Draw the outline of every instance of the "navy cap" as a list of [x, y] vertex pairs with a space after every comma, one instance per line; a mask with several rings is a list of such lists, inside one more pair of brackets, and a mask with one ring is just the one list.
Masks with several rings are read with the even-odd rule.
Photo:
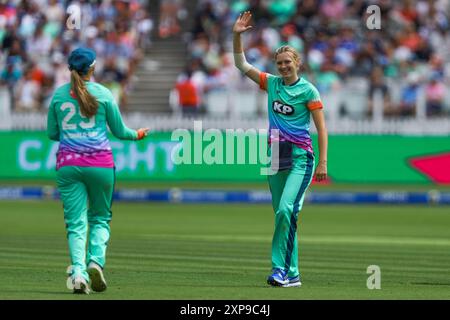
[[75, 70], [79, 72], [79, 73], [83, 75], [87, 74], [89, 68], [95, 64], [96, 54], [92, 49], [88, 48], [78, 48], [71, 52], [68, 60], [69, 70]]

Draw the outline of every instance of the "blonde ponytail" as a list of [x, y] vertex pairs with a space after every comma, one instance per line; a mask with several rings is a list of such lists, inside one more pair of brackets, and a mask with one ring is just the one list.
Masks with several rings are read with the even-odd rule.
[[88, 118], [90, 118], [96, 114], [98, 109], [98, 102], [88, 91], [86, 85], [84, 81], [80, 75], [76, 70], [71, 70], [71, 88], [75, 95], [80, 107], [81, 114]]

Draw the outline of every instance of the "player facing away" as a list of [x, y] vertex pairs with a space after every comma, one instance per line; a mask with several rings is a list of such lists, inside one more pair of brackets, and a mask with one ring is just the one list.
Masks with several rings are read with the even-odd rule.
[[[266, 279], [271, 286], [292, 287], [301, 285], [298, 263], [298, 253], [297, 228], [298, 214], [302, 207], [305, 193], [314, 175], [318, 182], [327, 178], [327, 148], [328, 140], [323, 109], [319, 93], [313, 85], [298, 74], [301, 61], [298, 53], [292, 47], [284, 46], [277, 49], [275, 53], [275, 62], [280, 76], [264, 73], [251, 65], [246, 61], [242, 45], [241, 34], [252, 28], [249, 24], [251, 17], [251, 13], [247, 11], [239, 16], [233, 27], [233, 44], [234, 58], [236, 67], [268, 93], [269, 139], [271, 154], [275, 142], [278, 143], [278, 155], [272, 154], [272, 164], [276, 156], [279, 161], [278, 170], [274, 175], [267, 176], [272, 197], [272, 204], [275, 215], [275, 224], [272, 242], [272, 274]], [[318, 132], [319, 158], [317, 168], [315, 164], [315, 158], [309, 132], [311, 115]], [[277, 142], [272, 136], [275, 129], [278, 137]]]
[[140, 140], [147, 136], [149, 129], [130, 130], [123, 122], [119, 109], [110, 91], [100, 84], [89, 81], [94, 72], [96, 53], [88, 48], [79, 48], [71, 52], [68, 61], [68, 65], [71, 72], [71, 82], [56, 89], [48, 111], [47, 133], [51, 140], [59, 141], [56, 163], [56, 171], [57, 186], [63, 205], [71, 265], [68, 269], [67, 287], [75, 293], [88, 294], [91, 289], [97, 292], [106, 291], [106, 283], [103, 273], [107, 247], [110, 236], [111, 207], [115, 181], [115, 169], [113, 156], [107, 134], [107, 124], [115, 137], [126, 140]]

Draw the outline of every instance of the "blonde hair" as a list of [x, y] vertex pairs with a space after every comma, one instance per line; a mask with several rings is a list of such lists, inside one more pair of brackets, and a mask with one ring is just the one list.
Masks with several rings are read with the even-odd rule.
[[282, 53], [290, 53], [292, 57], [299, 66], [301, 65], [301, 62], [300, 55], [297, 50], [292, 47], [288, 45], [285, 45], [280, 47], [275, 51], [274, 58], [276, 61], [277, 56]]
[[88, 91], [85, 83], [82, 77], [76, 70], [71, 70], [71, 88], [73, 91], [79, 104], [81, 114], [88, 118], [90, 118], [96, 114], [98, 109], [98, 102]]

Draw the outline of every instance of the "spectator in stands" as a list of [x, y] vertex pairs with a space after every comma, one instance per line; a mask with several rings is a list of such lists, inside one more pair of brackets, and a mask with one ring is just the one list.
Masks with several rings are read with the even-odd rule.
[[325, 50], [323, 54], [323, 59], [319, 69], [315, 76], [316, 80], [316, 85], [318, 89], [321, 93], [327, 93], [332, 90], [340, 88], [341, 84], [341, 80], [340, 76], [345, 72], [345, 66], [338, 61], [337, 60], [335, 54], [335, 50], [332, 46], [328, 46]]
[[344, 16], [346, 8], [346, 4], [344, 0], [324, 0], [320, 8], [320, 12], [325, 18], [330, 20], [333, 21], [337, 21], [341, 20]]
[[21, 69], [23, 64], [27, 61], [27, 55], [25, 49], [24, 51], [23, 42], [21, 40], [13, 35], [11, 37], [7, 36], [3, 41], [4, 45], [4, 49], [6, 50], [8, 59], [12, 60], [19, 65]]
[[30, 71], [32, 80], [38, 83], [39, 87], [41, 87], [43, 86], [45, 81], [46, 81], [44, 71], [40, 68], [38, 64], [31, 62], [29, 66]]
[[377, 64], [377, 50], [373, 42], [365, 42], [361, 44], [361, 48], [356, 54], [354, 66], [353, 71], [355, 75], [361, 76], [365, 76], [370, 75], [372, 70]]
[[[302, 52], [304, 62], [304, 76], [314, 81], [321, 92], [325, 94], [334, 87], [346, 86], [348, 80], [355, 76], [365, 81], [372, 87], [367, 94], [381, 88], [386, 106], [385, 115], [411, 115], [416, 113], [415, 106], [418, 90], [426, 88], [422, 79], [427, 79], [430, 73], [437, 72], [448, 81], [450, 80], [450, 31], [450, 8], [447, 0], [434, 1], [430, 0], [402, 0], [397, 2], [390, 0], [377, 0], [376, 3], [366, 0], [292, 0], [287, 1], [269, 0], [205, 0], [199, 2], [192, 42], [190, 49], [191, 57], [199, 59], [207, 66], [217, 66], [218, 55], [205, 54], [213, 48], [229, 48], [232, 40], [223, 30], [228, 30], [238, 14], [246, 10], [251, 10], [253, 15], [259, 17], [252, 22], [253, 32], [246, 41], [248, 45], [246, 55], [252, 64], [257, 64], [260, 69], [270, 68], [270, 63], [265, 63], [267, 49], [273, 50], [282, 43], [288, 43]], [[366, 9], [371, 3], [380, 6], [382, 21], [382, 30], [370, 30], [362, 23], [368, 16]], [[398, 84], [401, 92], [386, 90], [384, 75]], [[221, 70], [215, 70], [211, 78], [217, 86], [221, 85], [216, 75], [221, 75]], [[420, 78], [416, 83], [407, 75], [412, 72]], [[383, 77], [378, 76], [377, 68], [383, 68]], [[366, 114], [371, 114], [370, 104]]]
[[48, 21], [57, 23], [57, 27], [61, 29], [61, 27], [60, 23], [64, 21], [65, 13], [65, 11], [61, 3], [57, 0], [49, 0], [47, 6], [44, 13]]
[[[16, 29], [17, 29], [17, 25], [10, 23], [11, 24], [7, 24], [5, 28], [0, 25], [0, 56], [3, 52], [7, 53], [13, 46], [14, 41], [15, 42], [19, 42], [19, 48], [20, 46], [20, 39], [17, 34]], [[1, 25], [2, 24], [6, 23], [6, 17], [1, 17], [0, 15], [0, 19], [4, 19], [2, 23], [0, 20]]]
[[369, 4], [368, 0], [352, 0], [347, 4], [347, 8], [346, 17], [348, 19], [358, 20], [364, 18], [365, 14], [367, 14], [367, 9], [370, 4]]
[[422, 38], [421, 38], [415, 51], [415, 58], [420, 61], [424, 62], [428, 62], [431, 58], [432, 54], [432, 49], [429, 43], [426, 39]]
[[70, 72], [67, 67], [64, 57], [64, 56], [61, 52], [57, 51], [53, 53], [52, 60], [52, 69], [54, 73], [54, 85], [53, 89], [55, 89], [66, 83], [70, 82]]
[[40, 110], [47, 110], [49, 107], [54, 91], [54, 86], [55, 78], [50, 74], [44, 74], [41, 90], [40, 99]]
[[21, 2], [19, 7], [18, 18], [20, 18], [20, 23], [18, 31], [18, 35], [23, 39], [27, 39], [33, 36], [38, 25], [39, 20], [41, 16], [37, 2], [29, 1]]
[[297, 5], [295, 0], [270, 0], [268, 7], [269, 13], [272, 15], [273, 21], [276, 25], [281, 25], [287, 23], [295, 14]]
[[249, 1], [245, 0], [235, 0], [231, 1], [230, 9], [234, 16], [235, 15], [239, 15], [239, 13], [249, 9]]
[[384, 116], [389, 117], [397, 115], [398, 111], [392, 103], [391, 101], [389, 89], [385, 81], [382, 67], [376, 67], [372, 72], [371, 76], [369, 89], [368, 96], [368, 113], [367, 115], [370, 119], [373, 115], [374, 101], [374, 96], [378, 91], [381, 95], [383, 104], [383, 112]]
[[199, 102], [200, 102], [199, 98], [198, 91], [192, 78], [192, 70], [189, 68], [187, 68], [184, 75], [178, 82], [175, 87], [178, 99], [178, 105], [182, 112], [183, 116], [194, 116], [198, 114], [199, 108]]
[[412, 52], [416, 52], [419, 49], [422, 39], [418, 32], [417, 31], [415, 26], [412, 22], [407, 24], [406, 25], [401, 32], [399, 36], [399, 44], [407, 48]]
[[440, 77], [444, 77], [445, 75], [445, 66], [443, 58], [442, 58], [436, 54], [433, 54], [428, 62], [428, 63], [430, 70], [430, 74], [438, 75]]
[[427, 117], [432, 117], [439, 116], [443, 115], [444, 107], [445, 91], [446, 89], [442, 81], [440, 73], [432, 74], [428, 83], [425, 88], [426, 96], [426, 111]]
[[160, 4], [160, 14], [159, 35], [161, 38], [165, 38], [176, 35], [180, 32], [181, 28], [180, 29], [179, 19], [180, 15], [183, 16], [184, 12], [183, 4], [183, 0], [162, 0]]
[[401, 94], [401, 98], [398, 115], [403, 117], [408, 116], [414, 116], [416, 113], [416, 108], [418, 100], [419, 83], [420, 79], [418, 74], [412, 71], [406, 78], [407, 83], [402, 90]]
[[431, 52], [434, 52], [436, 56], [447, 62], [450, 62], [450, 55], [448, 54], [450, 51], [450, 30], [449, 30], [445, 28], [444, 29], [440, 29], [430, 35], [430, 48]]
[[347, 26], [343, 26], [339, 31], [339, 37], [337, 38], [336, 57], [338, 61], [343, 64], [348, 68], [352, 68], [354, 65], [355, 56], [359, 50], [359, 46], [357, 40], [355, 32], [351, 27]]
[[8, 59], [8, 61], [5, 67], [2, 71], [0, 75], [0, 83], [1, 85], [5, 85], [8, 89], [8, 90], [10, 97], [10, 105], [11, 109], [14, 109], [15, 100], [14, 99], [15, 94], [14, 93], [16, 86], [16, 85], [22, 76], [22, 73], [17, 63], [14, 62], [14, 59]]
[[298, 29], [303, 33], [307, 29], [313, 24], [318, 21], [319, 17], [318, 12], [319, 14], [319, 7], [320, 5], [318, 1], [314, 0], [304, 0], [298, 2], [297, 7], [297, 12], [294, 20]]
[[138, 38], [138, 46], [144, 50], [144, 51], [149, 49], [150, 48], [152, 43], [151, 40], [150, 34], [154, 27], [153, 21], [151, 19], [148, 12], [143, 11], [139, 11], [136, 18], [138, 22], [137, 24]]
[[61, 31], [64, 25], [65, 19], [65, 11], [61, 3], [58, 2], [58, 0], [49, 0], [48, 5], [44, 12], [47, 22], [44, 28], [47, 35], [54, 39], [58, 36]]
[[393, 14], [402, 24], [407, 25], [416, 24], [418, 21], [418, 13], [416, 9], [415, 2], [417, 1], [411, 0], [402, 0], [399, 6], [394, 10]]
[[33, 69], [29, 68], [24, 72], [24, 77], [20, 79], [15, 90], [15, 111], [21, 112], [28, 111], [38, 111], [40, 108], [41, 88], [40, 83], [33, 79]]
[[280, 34], [281, 36], [280, 43], [276, 46], [278, 47], [282, 47], [280, 46], [286, 45], [290, 46], [297, 50], [302, 56], [303, 54], [304, 48], [304, 44], [302, 39], [297, 34], [297, 32], [295, 24], [286, 24], [281, 30]]
[[101, 83], [109, 89], [110, 89], [116, 101], [118, 101], [120, 106], [126, 106], [125, 96], [124, 94], [125, 88], [124, 90], [126, 75], [117, 68], [116, 67], [116, 61], [115, 57], [111, 56], [105, 60], [103, 69], [100, 77]]
[[42, 23], [37, 26], [33, 36], [27, 39], [26, 46], [28, 56], [35, 62], [41, 61], [49, 55], [52, 43], [52, 39], [44, 33], [44, 24]]
[[197, 39], [201, 36], [207, 36], [211, 39], [213, 31], [216, 32], [215, 28], [220, 25], [220, 21], [218, 16], [217, 16], [215, 11], [211, 2], [207, 2], [202, 6], [201, 6], [195, 16], [194, 27], [192, 31], [195, 38]]
[[[41, 87], [44, 106], [48, 90], [55, 84], [67, 82], [66, 69], [61, 64], [75, 47], [88, 45], [97, 51], [97, 76], [102, 74], [103, 62], [110, 57], [117, 62], [112, 68], [125, 76], [119, 84], [122, 88], [129, 88], [132, 79], [137, 65], [142, 59], [142, 48], [149, 45], [148, 39], [152, 24], [145, 7], [147, 0], [85, 1], [34, 0], [32, 1], [2, 1], [0, 5], [0, 71], [3, 75], [4, 83], [13, 84], [28, 64], [36, 63], [35, 72], [31, 77], [36, 79]], [[82, 32], [75, 30], [67, 30], [65, 22], [67, 17], [66, 12], [67, 6], [77, 3], [81, 6]], [[126, 94], [127, 90], [123, 90], [121, 103], [125, 103]], [[34, 87], [30, 83], [25, 82], [25, 88]], [[63, 55], [58, 58], [54, 60], [55, 55]], [[29, 100], [26, 104], [31, 105]]]
[[[204, 99], [204, 92], [206, 91], [205, 87], [206, 88], [208, 80], [208, 76], [206, 72], [204, 71], [204, 67], [200, 59], [193, 59], [189, 65], [189, 69], [193, 72], [192, 73], [191, 79], [195, 86], [197, 90], [197, 94], [199, 99], [199, 105], [200, 109], [203, 109]], [[184, 76], [183, 74], [182, 77]]]
[[[15, 23], [17, 15], [17, 11], [15, 7], [9, 4], [9, 1], [4, 1], [4, 0], [0, 2], [0, 34], [0, 36], [2, 32], [4, 27], [7, 26], [11, 26]], [[0, 37], [0, 44], [1, 42], [1, 36]]]

